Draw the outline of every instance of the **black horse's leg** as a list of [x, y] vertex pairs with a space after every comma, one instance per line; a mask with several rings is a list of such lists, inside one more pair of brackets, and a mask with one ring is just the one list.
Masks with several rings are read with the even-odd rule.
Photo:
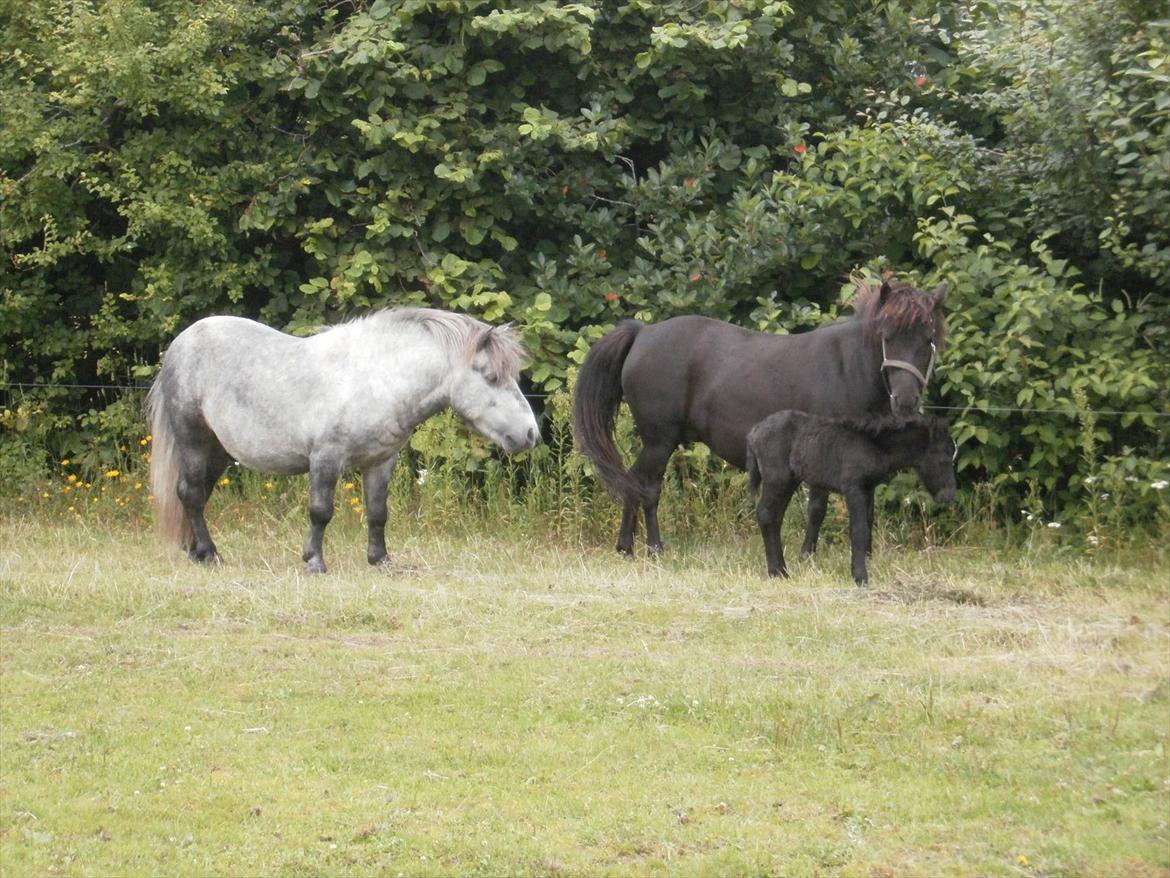
[[764, 545], [768, 576], [788, 577], [788, 573], [784, 559], [781, 527], [785, 513], [798, 483], [794, 480], [785, 479], [775, 486], [764, 485], [761, 490], [760, 498], [757, 504], [756, 515]]
[[340, 471], [340, 466], [333, 458], [312, 460], [310, 464], [310, 492], [309, 507], [310, 529], [302, 557], [309, 573], [323, 573], [327, 571], [323, 556], [323, 537], [325, 529], [333, 515], [336, 484]]
[[220, 559], [205, 519], [205, 507], [218, 479], [230, 462], [230, 458], [214, 438], [210, 436], [207, 441], [186, 448], [182, 451], [177, 491], [185, 513], [192, 528], [192, 542], [185, 547], [190, 558], [195, 561], [208, 564], [219, 563]]
[[387, 501], [388, 485], [398, 460], [397, 453], [386, 461], [363, 470], [363, 483], [368, 531], [368, 547], [367, 560], [372, 565], [379, 565], [386, 561], [385, 528], [388, 518]]
[[647, 548], [653, 553], [660, 553], [664, 549], [660, 533], [657, 512], [665, 470], [676, 443], [644, 445], [630, 471], [639, 479], [647, 493], [647, 499], [642, 503], [646, 524], [646, 536]]
[[638, 503], [636, 499], [628, 498], [623, 501], [623, 510], [617, 545], [617, 550], [620, 554], [633, 555], [633, 542], [637, 525]]
[[821, 527], [827, 511], [828, 499], [828, 492], [822, 489], [809, 486], [808, 510], [804, 542], [801, 551], [801, 557], [808, 557], [815, 553]]
[[875, 493], [875, 489], [871, 488], [867, 490], [866, 502], [867, 522], [865, 555], [871, 558], [873, 551], [873, 537]]
[[851, 487], [845, 493], [845, 497], [849, 521], [851, 541], [851, 569], [854, 580], [860, 587], [868, 584], [868, 574], [866, 566], [866, 548], [870, 541], [867, 490], [862, 487]]

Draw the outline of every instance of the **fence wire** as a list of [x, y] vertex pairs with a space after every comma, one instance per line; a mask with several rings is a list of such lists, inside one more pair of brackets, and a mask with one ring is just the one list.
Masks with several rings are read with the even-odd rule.
[[[1062, 415], [1072, 417], [1092, 416], [1097, 417], [1125, 417], [1170, 419], [1170, 412], [1151, 410], [1105, 410], [1081, 408], [1037, 408], [998, 406], [960, 406], [926, 405], [924, 410], [938, 412]], [[0, 388], [17, 391], [51, 389], [56, 390], [76, 390], [129, 392], [146, 393], [150, 385], [77, 384], [0, 382]], [[552, 394], [544, 393], [524, 393], [525, 398], [531, 400], [548, 399]]]

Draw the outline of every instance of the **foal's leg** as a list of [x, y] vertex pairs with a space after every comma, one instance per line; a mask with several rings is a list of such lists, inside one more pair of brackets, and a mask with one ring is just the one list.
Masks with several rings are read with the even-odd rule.
[[764, 544], [768, 575], [785, 577], [789, 576], [784, 559], [781, 528], [783, 519], [798, 482], [790, 477], [786, 477], [771, 485], [766, 483], [762, 487], [756, 511], [757, 519]]
[[220, 476], [232, 459], [212, 435], [197, 444], [192, 444], [181, 452], [177, 490], [179, 498], [192, 529], [191, 543], [185, 546], [190, 558], [197, 562], [209, 564], [219, 563], [221, 559], [211, 538], [204, 514], [207, 502]]
[[849, 487], [845, 492], [845, 497], [849, 521], [851, 541], [851, 568], [853, 577], [858, 586], [865, 586], [868, 582], [868, 574], [866, 566], [866, 549], [870, 541], [870, 522], [868, 510], [869, 504], [868, 498], [872, 496], [864, 487]]
[[829, 492], [822, 489], [809, 487], [808, 511], [804, 541], [801, 551], [802, 558], [810, 556], [815, 552], [821, 527], [827, 511]]
[[388, 558], [385, 543], [385, 527], [388, 519], [387, 502], [388, 484], [399, 458], [396, 453], [386, 461], [363, 470], [363, 483], [368, 530], [368, 562], [372, 565], [380, 565]]
[[309, 573], [325, 573], [327, 569], [323, 557], [323, 532], [333, 516], [334, 508], [334, 498], [337, 480], [340, 473], [340, 466], [337, 460], [331, 457], [315, 459], [310, 462], [310, 492], [309, 507], [310, 529], [302, 557]]

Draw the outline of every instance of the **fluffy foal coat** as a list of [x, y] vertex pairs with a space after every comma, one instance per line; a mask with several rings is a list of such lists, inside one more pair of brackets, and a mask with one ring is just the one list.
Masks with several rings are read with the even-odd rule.
[[[763, 539], [769, 576], [787, 576], [781, 537], [781, 523], [794, 491], [804, 481], [812, 490], [835, 491], [845, 496], [850, 525], [853, 577], [859, 586], [869, 582], [865, 559], [872, 546], [873, 504], [874, 488], [898, 470], [914, 467], [937, 503], [950, 503], [956, 492], [954, 464], [956, 449], [946, 420], [940, 418], [876, 416], [858, 419], [830, 419], [793, 411], [781, 411], [753, 426], [747, 437], [747, 467], [752, 493], [759, 492], [756, 514]], [[813, 548], [806, 543], [806, 555]]]

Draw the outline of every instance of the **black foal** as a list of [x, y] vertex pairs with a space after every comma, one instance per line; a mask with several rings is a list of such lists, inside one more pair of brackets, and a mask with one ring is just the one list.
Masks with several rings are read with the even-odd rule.
[[956, 491], [954, 464], [957, 448], [950, 435], [948, 422], [942, 418], [878, 416], [837, 420], [787, 410], [773, 414], [755, 425], [747, 435], [747, 467], [752, 492], [759, 492], [756, 513], [764, 544], [769, 576], [787, 576], [780, 531], [785, 512], [796, 488], [803, 482], [815, 488], [844, 494], [850, 523], [853, 577], [859, 586], [869, 582], [865, 559], [871, 548], [874, 489], [897, 470], [913, 467], [937, 503], [951, 503]]

